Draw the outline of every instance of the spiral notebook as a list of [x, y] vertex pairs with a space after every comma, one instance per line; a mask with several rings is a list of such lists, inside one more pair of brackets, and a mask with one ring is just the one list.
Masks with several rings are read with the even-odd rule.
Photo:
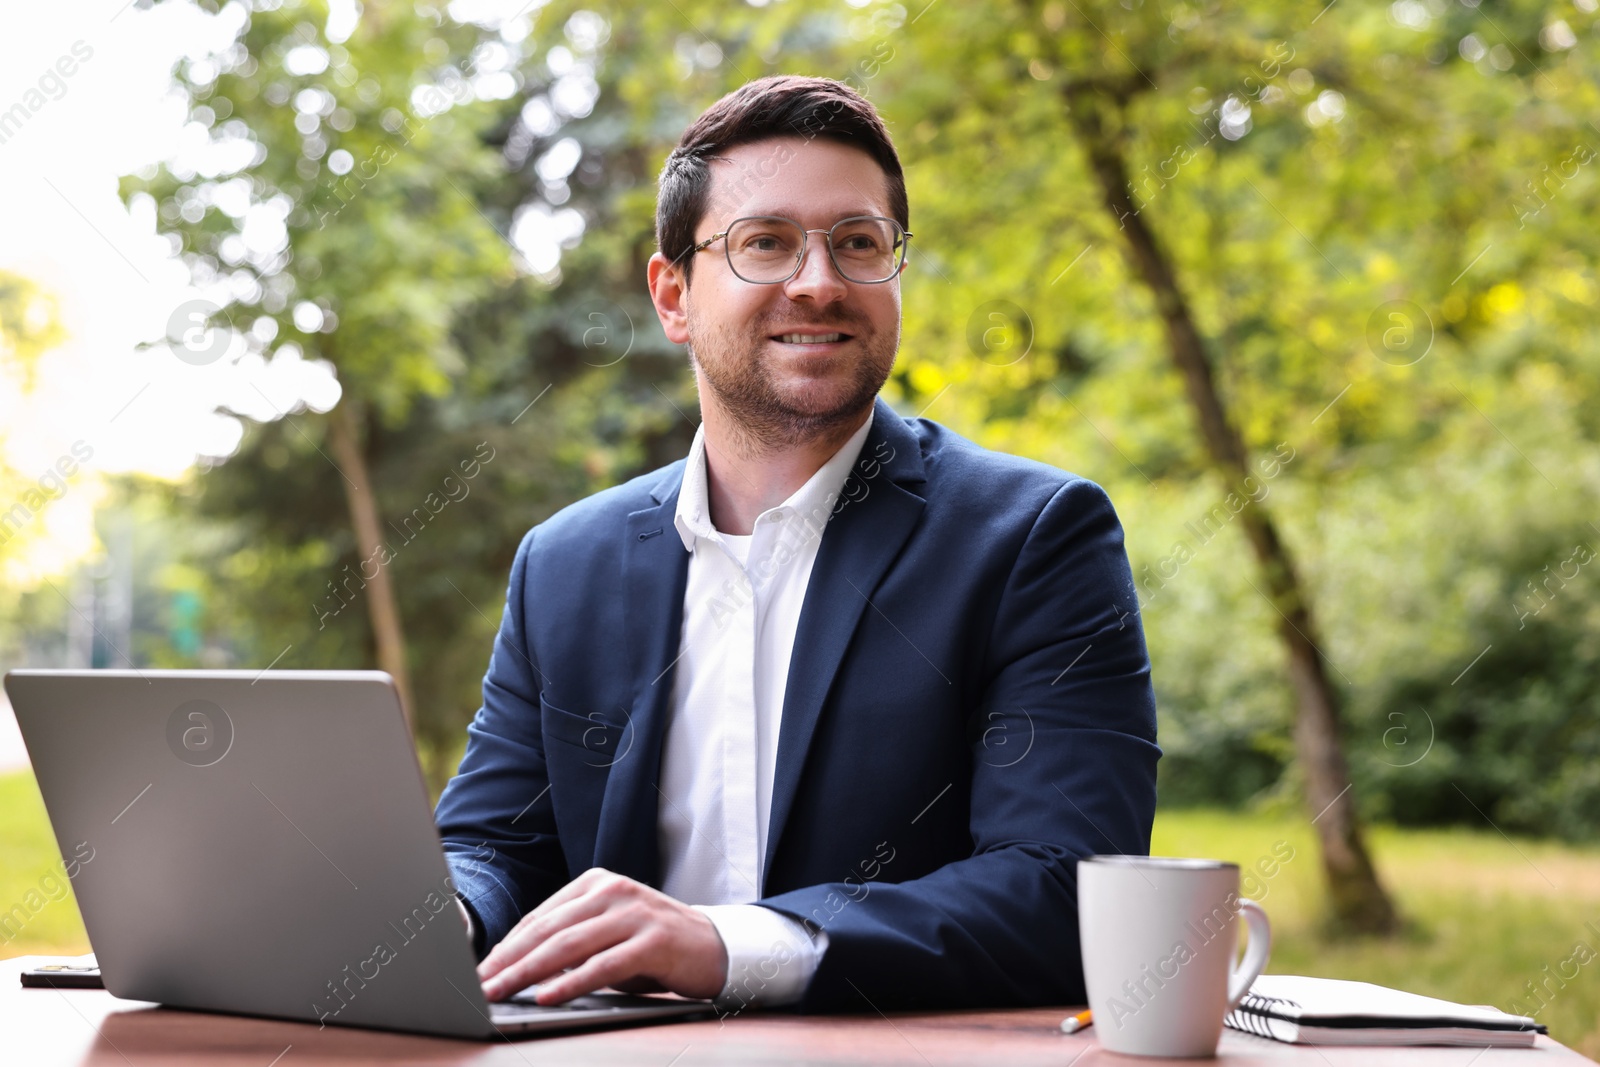
[[1240, 1003], [1225, 1019], [1228, 1027], [1283, 1042], [1314, 1045], [1391, 1046], [1438, 1045], [1526, 1047], [1534, 1045], [1536, 1034], [1548, 1032], [1545, 1026], [1528, 1017], [1509, 1014], [1490, 1007], [1464, 1005], [1362, 982], [1287, 975], [1261, 975]]

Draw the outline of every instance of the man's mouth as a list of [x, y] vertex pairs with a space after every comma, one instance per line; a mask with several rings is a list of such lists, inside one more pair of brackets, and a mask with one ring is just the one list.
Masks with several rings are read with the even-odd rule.
[[774, 335], [771, 339], [788, 344], [806, 345], [839, 343], [850, 339], [851, 335], [841, 332], [793, 332]]

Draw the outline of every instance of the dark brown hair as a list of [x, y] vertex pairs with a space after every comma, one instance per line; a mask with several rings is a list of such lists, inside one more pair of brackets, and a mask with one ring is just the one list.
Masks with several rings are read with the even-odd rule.
[[[693, 246], [695, 231], [708, 210], [712, 181], [709, 163], [722, 150], [774, 137], [824, 138], [862, 149], [872, 156], [886, 173], [891, 215], [904, 227], [909, 229], [909, 211], [903, 169], [886, 127], [873, 105], [850, 86], [832, 79], [792, 75], [774, 75], [751, 81], [717, 101], [687, 128], [669, 156], [659, 176], [656, 230], [659, 251], [675, 262]], [[682, 261], [686, 280], [692, 272], [692, 258]]]

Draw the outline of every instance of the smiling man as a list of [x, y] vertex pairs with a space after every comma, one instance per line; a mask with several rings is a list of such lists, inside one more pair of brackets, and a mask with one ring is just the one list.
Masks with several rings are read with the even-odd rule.
[[1075, 861], [1086, 854], [1147, 852], [1155, 801], [1155, 709], [1135, 593], [1115, 512], [1097, 485], [1049, 466], [983, 449], [929, 420], [902, 417], [877, 397], [898, 351], [909, 216], [903, 169], [881, 118], [859, 93], [828, 79], [785, 76], [755, 80], [716, 103], [689, 127], [662, 169], [649, 289], [666, 336], [687, 347], [703, 418], [687, 458], [572, 505], [528, 532], [513, 563], [507, 605], [460, 770], [436, 814], [492, 1000], [537, 983], [542, 1004], [607, 986], [712, 999], [724, 1010], [783, 1005], [815, 1010], [1081, 1003], [1084, 998], [1076, 914]]

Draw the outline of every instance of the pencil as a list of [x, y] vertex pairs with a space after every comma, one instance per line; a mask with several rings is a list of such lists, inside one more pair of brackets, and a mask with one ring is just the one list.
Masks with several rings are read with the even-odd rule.
[[1061, 1024], [1061, 1031], [1067, 1034], [1075, 1033], [1092, 1025], [1093, 1020], [1091, 1011], [1087, 1009], [1064, 1020]]

